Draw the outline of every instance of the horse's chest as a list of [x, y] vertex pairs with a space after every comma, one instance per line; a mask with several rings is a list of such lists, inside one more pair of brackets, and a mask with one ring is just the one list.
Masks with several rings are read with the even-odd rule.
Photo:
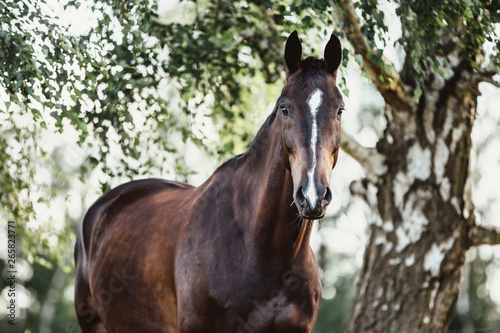
[[[201, 310], [198, 322], [203, 324], [199, 327], [212, 327], [218, 332], [250, 332], [254, 333], [265, 332], [311, 332], [317, 315], [321, 291], [321, 286], [316, 274], [308, 274], [303, 271], [297, 272], [289, 270], [273, 276], [269, 271], [267, 276], [263, 274], [259, 276], [243, 276], [234, 271], [232, 280], [221, 279], [219, 284], [207, 290], [208, 298]], [[210, 325], [205, 321], [214, 321]]]
[[288, 332], [292, 331], [297, 332], [309, 332], [312, 330], [319, 306], [319, 300], [321, 292], [321, 287], [314, 282], [312, 286], [310, 281], [303, 281], [297, 280], [293, 284], [281, 289], [272, 290], [269, 297], [262, 297], [260, 300], [254, 299], [251, 302], [250, 310], [246, 312], [246, 316], [239, 316], [238, 321], [237, 332]]
[[254, 333], [265, 332], [311, 332], [317, 315], [321, 293], [321, 286], [316, 264], [312, 253], [300, 256], [293, 262], [276, 260], [279, 264], [265, 264], [265, 259], [259, 258], [248, 252], [243, 242], [230, 242], [225, 251], [213, 253], [195, 251], [197, 255], [191, 255], [196, 245], [183, 251], [177, 266], [177, 295], [179, 302], [179, 326], [182, 332], [250, 332]]

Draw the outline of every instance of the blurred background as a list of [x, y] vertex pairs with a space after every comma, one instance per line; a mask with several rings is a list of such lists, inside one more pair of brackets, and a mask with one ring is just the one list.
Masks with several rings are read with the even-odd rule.
[[[8, 155], [2, 156], [2, 179], [17, 179], [14, 185], [2, 184], [2, 209], [0, 217], [0, 244], [7, 244], [7, 220], [14, 219], [23, 225], [18, 236], [16, 302], [18, 308], [15, 332], [79, 332], [73, 308], [74, 277], [73, 248], [76, 232], [86, 210], [103, 191], [133, 179], [156, 177], [180, 180], [199, 186], [226, 158], [244, 151], [272, 109], [284, 82], [283, 68], [264, 68], [244, 47], [238, 55], [239, 61], [251, 68], [249, 72], [228, 63], [227, 71], [235, 71], [240, 82], [227, 90], [246, 87], [234, 104], [219, 105], [217, 93], [208, 93], [168, 73], [177, 69], [159, 64], [173, 62], [174, 51], [167, 46], [156, 50], [158, 63], [137, 66], [134, 70], [151, 76], [153, 70], [164, 75], [156, 76], [155, 89], [147, 87], [138, 93], [126, 86], [137, 83], [127, 69], [130, 64], [113, 61], [112, 53], [126, 52], [125, 43], [117, 42], [115, 48], [89, 50], [110, 57], [109, 68], [95, 68], [94, 77], [79, 72], [78, 61], [68, 61], [63, 70], [74, 77], [73, 92], [69, 85], [48, 94], [60, 94], [52, 109], [45, 110], [47, 104], [39, 101], [40, 112], [28, 112], [24, 103], [15, 103], [7, 85], [0, 85], [0, 144]], [[333, 201], [325, 218], [316, 223], [311, 243], [321, 270], [323, 293], [319, 317], [314, 332], [342, 332], [347, 320], [368, 233], [367, 217], [371, 212], [362, 200], [351, 195], [348, 185], [364, 176], [362, 167], [342, 151], [332, 177]], [[144, 38], [139, 27], [125, 27], [113, 18], [113, 6], [124, 5], [113, 1], [81, 1], [77, 7], [74, 1], [54, 0], [34, 1], [22, 0], [18, 2], [0, 1], [1, 20], [0, 33], [16, 31], [34, 38], [33, 51], [39, 58], [39, 66], [44, 65], [44, 56], [57, 50], [51, 38], [61, 31], [72, 47], [81, 40], [91, 46], [96, 35], [105, 34], [109, 40], [123, 41], [129, 33], [142, 40], [141, 48], [158, 47], [153, 37]], [[491, 85], [481, 84], [477, 119], [472, 135], [473, 144], [472, 161], [473, 198], [480, 217], [500, 226], [500, 188], [498, 178], [500, 167], [500, 90]], [[456, 313], [450, 329], [469, 331], [486, 328], [488, 332], [500, 332], [500, 247], [482, 246], [470, 250], [467, 255]], [[339, 74], [347, 112], [343, 116], [343, 128], [365, 146], [374, 148], [385, 127], [383, 99], [362, 73], [356, 60], [350, 57]], [[188, 25], [195, 23], [198, 11], [209, 10], [209, 2], [159, 0], [157, 8], [151, 3], [152, 11], [158, 15], [150, 23]], [[302, 12], [290, 30], [312, 28], [298, 32], [306, 55], [321, 56], [329, 34], [335, 31], [335, 27], [307, 25], [307, 15]], [[127, 113], [116, 120], [123, 123], [122, 127], [114, 125], [104, 112], [123, 112], [120, 105], [111, 111], [103, 106], [114, 101], [106, 99], [102, 91], [122, 82], [132, 95], [117, 94], [116, 99], [127, 99]], [[76, 103], [81, 110], [97, 109], [95, 120], [69, 119], [58, 110], [64, 103], [73, 108]], [[10, 331], [5, 310], [9, 301], [7, 280], [1, 279], [0, 288], [0, 332]], [[400, 30], [391, 2], [383, 5], [390, 30], [385, 38], [396, 41]], [[74, 99], [74, 94], [86, 93], [77, 80], [94, 80], [93, 92], [102, 105], [90, 98]], [[402, 66], [404, 54], [391, 41], [383, 52], [398, 66]], [[5, 277], [7, 253], [3, 248], [0, 252], [0, 269]], [[98, 24], [107, 21], [108, 30], [100, 30]], [[106, 83], [107, 75], [116, 75], [115, 79]], [[265, 15], [248, 20], [267, 20]], [[193, 50], [194, 61], [200, 55]], [[214, 84], [207, 78], [206, 85]]]

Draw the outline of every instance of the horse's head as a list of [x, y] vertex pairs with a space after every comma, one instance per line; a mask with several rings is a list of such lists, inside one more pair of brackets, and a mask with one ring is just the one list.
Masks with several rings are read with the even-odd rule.
[[323, 217], [327, 207], [333, 198], [329, 185], [332, 170], [336, 163], [339, 150], [341, 135], [341, 115], [344, 109], [344, 105], [341, 94], [336, 85], [336, 72], [341, 60], [341, 47], [340, 42], [336, 36], [332, 35], [325, 49], [323, 60], [311, 57], [301, 60], [302, 47], [295, 30], [288, 38], [285, 49], [285, 60], [287, 69], [285, 86], [277, 103], [277, 112], [281, 113], [282, 121], [282, 132], [283, 152], [285, 163], [290, 171], [293, 179], [294, 191], [293, 197], [301, 217], [308, 219], [317, 219]]

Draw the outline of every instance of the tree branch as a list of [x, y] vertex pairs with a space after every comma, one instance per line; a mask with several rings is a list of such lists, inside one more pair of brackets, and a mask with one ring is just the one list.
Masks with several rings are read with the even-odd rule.
[[232, 46], [228, 48], [223, 50], [224, 52], [229, 53], [233, 51], [241, 45], [245, 41], [249, 39], [254, 38], [255, 34], [255, 30], [250, 28], [248, 28], [243, 31], [242, 32], [240, 37], [234, 42]]
[[284, 45], [283, 41], [280, 37], [280, 30], [276, 25], [274, 19], [270, 14], [269, 10], [267, 10], [260, 6], [260, 14], [265, 18], [266, 26], [265, 31], [270, 34], [270, 40], [273, 46], [272, 48], [268, 48], [267, 52], [264, 52], [261, 47], [260, 41], [254, 38], [253, 43], [260, 58], [263, 63], [263, 68], [266, 74], [266, 83], [273, 83], [277, 81], [280, 77], [280, 73], [284, 70], [284, 66], [280, 65], [281, 61], [277, 63], [277, 68], [273, 69], [270, 66], [270, 62], [268, 59], [273, 57], [272, 52], [276, 52], [279, 57], [279, 59], [283, 59], [282, 56], [284, 53]]
[[382, 154], [378, 153], [375, 148], [367, 148], [361, 145], [358, 141], [348, 134], [342, 130], [341, 149], [362, 165], [364, 169], [368, 176], [378, 176], [384, 174], [387, 170], [385, 163], [385, 158]]
[[280, 75], [279, 76], [279, 71], [275, 71], [277, 72], [273, 74], [273, 72], [270, 67], [269, 62], [267, 59], [267, 53], [262, 49], [258, 40], [254, 38], [249, 38], [249, 40], [257, 53], [262, 62], [264, 72], [265, 72], [266, 76], [266, 80], [265, 82], [269, 84], [275, 82], [279, 79]]
[[480, 69], [476, 72], [474, 73], [472, 77], [472, 81], [476, 81], [477, 83], [482, 82], [490, 83], [491, 84], [496, 87], [500, 88], [500, 82], [493, 79], [493, 77], [499, 73], [499, 68], [493, 67], [492, 68]]
[[471, 247], [481, 245], [500, 245], [500, 227], [490, 226], [481, 226], [476, 224], [469, 230], [469, 239]]
[[[366, 41], [359, 24], [359, 19], [355, 12], [354, 5], [352, 0], [343, 0], [336, 10], [339, 22], [344, 22], [343, 29], [345, 33], [349, 36], [351, 44], [355, 51], [362, 56], [364, 67], [369, 74], [372, 81], [375, 85], [387, 104], [395, 107], [400, 110], [410, 111], [415, 107], [415, 103], [411, 97], [411, 94], [407, 92], [405, 87], [393, 65], [387, 58], [382, 57], [383, 67], [373, 61], [370, 55], [374, 53], [367, 45]], [[390, 67], [390, 72], [385, 70]]]

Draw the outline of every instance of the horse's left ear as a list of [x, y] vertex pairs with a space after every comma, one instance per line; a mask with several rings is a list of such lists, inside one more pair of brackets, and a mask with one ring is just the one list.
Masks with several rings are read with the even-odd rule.
[[302, 48], [301, 43], [298, 37], [297, 31], [293, 31], [288, 38], [286, 42], [285, 49], [285, 60], [286, 66], [288, 70], [288, 73], [292, 73], [296, 71], [300, 64], [302, 53]]
[[342, 50], [340, 42], [338, 38], [333, 34], [332, 34], [330, 39], [327, 44], [325, 48], [324, 55], [324, 59], [327, 65], [328, 71], [332, 74], [334, 74], [340, 64], [342, 56]]

